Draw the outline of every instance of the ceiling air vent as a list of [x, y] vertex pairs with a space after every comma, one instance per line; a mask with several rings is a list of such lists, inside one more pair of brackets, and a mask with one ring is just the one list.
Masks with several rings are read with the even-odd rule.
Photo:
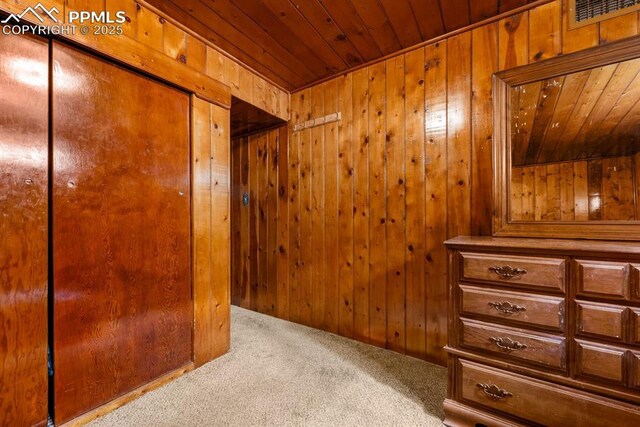
[[640, 9], [640, 0], [569, 0], [570, 20], [570, 28], [573, 28], [589, 24], [631, 12]]

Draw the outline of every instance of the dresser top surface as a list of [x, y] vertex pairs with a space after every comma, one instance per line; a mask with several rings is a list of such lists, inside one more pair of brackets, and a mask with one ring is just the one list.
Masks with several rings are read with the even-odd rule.
[[509, 250], [524, 250], [536, 252], [561, 252], [585, 254], [619, 254], [640, 256], [640, 242], [629, 242], [594, 240], [560, 239], [523, 238], [509, 237], [472, 236], [459, 236], [446, 241], [445, 245], [451, 249], [479, 248], [494, 249], [502, 251]]

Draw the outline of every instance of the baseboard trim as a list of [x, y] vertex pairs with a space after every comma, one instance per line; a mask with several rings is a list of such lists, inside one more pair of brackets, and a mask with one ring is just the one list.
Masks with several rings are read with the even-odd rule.
[[101, 406], [86, 413], [63, 424], [59, 427], [77, 427], [85, 425], [92, 421], [117, 409], [149, 392], [154, 390], [168, 383], [190, 371], [194, 370], [195, 364], [191, 362], [183, 367], [165, 374], [158, 378]]

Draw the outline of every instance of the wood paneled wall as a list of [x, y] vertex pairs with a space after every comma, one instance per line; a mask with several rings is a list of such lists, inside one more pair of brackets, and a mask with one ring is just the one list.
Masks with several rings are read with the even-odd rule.
[[193, 250], [192, 254], [194, 313], [194, 365], [199, 366], [227, 352], [230, 346], [230, 270], [231, 266], [230, 251], [230, 189], [231, 159], [229, 129], [229, 111], [192, 96], [192, 168]]
[[636, 172], [638, 167], [635, 163], [637, 156], [606, 158], [572, 162], [553, 163], [513, 168], [511, 186], [511, 219], [515, 221], [565, 221], [636, 220], [638, 211], [636, 198], [638, 179]]
[[[234, 269], [234, 303], [444, 365], [447, 323], [447, 259], [443, 240], [459, 235], [491, 235], [492, 195], [492, 74], [496, 72], [638, 34], [638, 13], [634, 13], [569, 31], [566, 26], [566, 4], [558, 0], [494, 23], [484, 25], [296, 93], [291, 96], [291, 125], [340, 110], [343, 121], [290, 134], [287, 170], [282, 167], [282, 152], [278, 158], [278, 194], [285, 193], [288, 201], [285, 224], [285, 206], [278, 205], [276, 239], [270, 240], [270, 234], [254, 236], [246, 250], [278, 255], [256, 263], [246, 257], [239, 258], [244, 267]], [[257, 164], [256, 149], [249, 149], [240, 167], [251, 188], [261, 182], [268, 188], [267, 172], [250, 169], [268, 166], [272, 174], [276, 163]], [[267, 279], [277, 287], [250, 287], [248, 277], [268, 271]], [[240, 218], [244, 228], [268, 213], [260, 210]]]

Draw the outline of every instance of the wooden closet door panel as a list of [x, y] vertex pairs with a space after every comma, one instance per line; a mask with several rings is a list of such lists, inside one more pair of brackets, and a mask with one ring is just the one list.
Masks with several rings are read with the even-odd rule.
[[47, 298], [48, 144], [48, 41], [29, 36], [5, 35], [0, 33], [0, 426], [22, 426], [43, 425], [47, 420]]
[[56, 423], [63, 423], [191, 362], [193, 313], [190, 271], [190, 213], [189, 98], [187, 94], [54, 41], [53, 50], [53, 215], [55, 406]]

